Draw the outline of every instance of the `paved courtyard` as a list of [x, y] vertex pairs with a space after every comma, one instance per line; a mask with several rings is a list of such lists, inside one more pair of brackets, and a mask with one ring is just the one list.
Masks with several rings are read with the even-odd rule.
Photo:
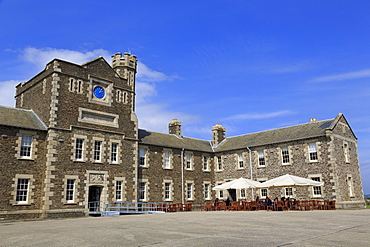
[[266, 211], [248, 212], [244, 211], [240, 212], [185, 212], [145, 215], [126, 215], [111, 217], [93, 217], [66, 219], [31, 221], [0, 222], [0, 246], [7, 246], [319, 246], [370, 246], [370, 209], [360, 210], [306, 211], [294, 211], [276, 212]]

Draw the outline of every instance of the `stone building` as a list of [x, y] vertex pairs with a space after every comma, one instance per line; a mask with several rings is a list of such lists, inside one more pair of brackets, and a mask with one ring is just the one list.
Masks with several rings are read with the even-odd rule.
[[80, 65], [56, 59], [48, 63], [45, 69], [28, 81], [16, 86], [16, 108], [0, 107], [0, 149], [1, 153], [0, 196], [0, 219], [82, 216], [88, 214], [89, 201], [190, 202], [197, 204], [210, 200], [231, 198], [235, 200], [251, 199], [252, 191], [212, 191], [214, 186], [238, 177], [252, 178], [261, 182], [287, 173], [324, 182], [324, 186], [303, 188], [261, 189], [252, 192], [262, 198], [266, 196], [288, 196], [300, 199], [336, 199], [338, 208], [365, 207], [357, 149], [357, 139], [344, 116], [340, 113], [333, 119], [322, 121], [313, 120], [306, 124], [227, 138], [225, 129], [220, 124], [212, 127], [212, 141], [182, 137], [181, 121], [173, 120], [169, 125], [169, 134], [160, 133], [139, 129], [135, 109], [135, 79], [137, 60], [134, 55], [117, 53], [112, 58], [112, 66], [101, 57]]

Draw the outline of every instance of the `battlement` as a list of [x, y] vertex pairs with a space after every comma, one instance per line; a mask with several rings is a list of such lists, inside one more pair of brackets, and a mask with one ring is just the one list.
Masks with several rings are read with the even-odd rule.
[[129, 54], [131, 53], [124, 53], [123, 57], [122, 55], [123, 54], [119, 52], [112, 56], [112, 67], [114, 68], [122, 66], [131, 68], [132, 69], [136, 70], [137, 62], [137, 57], [134, 55]]

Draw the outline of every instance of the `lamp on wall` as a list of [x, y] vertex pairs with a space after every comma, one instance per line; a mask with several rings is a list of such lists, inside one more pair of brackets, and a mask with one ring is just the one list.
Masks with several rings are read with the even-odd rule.
[[3, 134], [0, 136], [4, 139], [6, 139], [8, 136], [5, 134]]

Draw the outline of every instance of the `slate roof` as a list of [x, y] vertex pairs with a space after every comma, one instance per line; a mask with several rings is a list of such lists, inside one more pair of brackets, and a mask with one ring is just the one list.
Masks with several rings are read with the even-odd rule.
[[190, 138], [186, 137], [179, 137], [175, 135], [148, 131], [139, 129], [139, 144], [157, 145], [158, 146], [173, 148], [177, 148], [181, 149], [184, 148], [187, 150], [192, 150], [206, 152], [213, 152], [210, 141], [203, 140]]
[[47, 130], [46, 126], [33, 111], [34, 110], [28, 110], [8, 107], [0, 106], [0, 125], [2, 125], [18, 127], [30, 129], [43, 130]]
[[320, 121], [316, 121], [298, 125], [276, 129], [253, 133], [227, 138], [218, 145], [212, 148], [210, 141], [195, 139], [183, 137], [181, 138], [171, 134], [165, 134], [143, 130], [139, 130], [139, 143], [167, 147], [180, 148], [184, 148], [188, 150], [197, 150], [205, 152], [218, 152], [230, 150], [241, 149], [248, 147], [252, 147], [276, 143], [281, 143], [295, 140], [312, 138], [326, 135], [326, 130], [332, 128], [338, 118]]
[[216, 147], [215, 148], [216, 152], [258, 146], [269, 144], [286, 142], [296, 140], [312, 138], [321, 136], [325, 136], [326, 130], [330, 128], [335, 119], [329, 119], [331, 120], [316, 121], [298, 125], [276, 129], [253, 133], [234, 137], [227, 138]]

